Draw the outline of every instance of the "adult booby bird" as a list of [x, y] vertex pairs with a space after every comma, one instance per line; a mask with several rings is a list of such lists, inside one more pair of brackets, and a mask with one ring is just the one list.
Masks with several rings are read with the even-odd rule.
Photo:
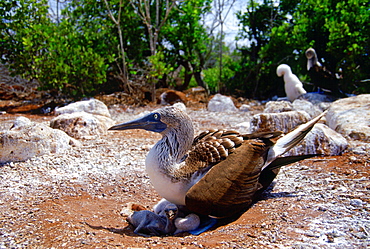
[[177, 205], [184, 205], [194, 213], [216, 217], [227, 217], [245, 210], [249, 207], [259, 194], [269, 186], [277, 174], [280, 166], [309, 157], [278, 157], [299, 143], [324, 114], [317, 117], [284, 136], [280, 137], [281, 132], [271, 132], [255, 134], [241, 134], [235, 131], [217, 130], [211, 130], [203, 132], [194, 138], [194, 130], [190, 117], [183, 111], [175, 107], [167, 107], [157, 110], [139, 119], [113, 126], [110, 130], [142, 129], [160, 133], [162, 137], [149, 152], [146, 158], [146, 170], [155, 189], [162, 197]]
[[345, 96], [340, 89], [339, 84], [340, 78], [341, 80], [341, 75], [335, 74], [329, 70], [319, 62], [315, 49], [309, 47], [305, 53], [307, 60], [307, 69], [312, 82], [315, 86], [325, 90], [329, 91], [334, 95], [338, 97], [345, 97]]
[[292, 102], [300, 96], [307, 93], [303, 87], [302, 83], [296, 75], [292, 73], [291, 69], [288, 65], [284, 64], [282, 64], [277, 67], [277, 71], [276, 72], [278, 77], [284, 76], [284, 82], [285, 82], [284, 86], [285, 90], [288, 100]]

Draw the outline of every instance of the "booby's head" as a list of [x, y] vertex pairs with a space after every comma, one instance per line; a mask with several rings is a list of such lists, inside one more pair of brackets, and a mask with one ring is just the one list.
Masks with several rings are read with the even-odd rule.
[[307, 70], [309, 71], [311, 67], [313, 67], [315, 65], [321, 67], [321, 65], [318, 60], [315, 49], [311, 48], [310, 48], [306, 50], [305, 54], [307, 59], [308, 59], [307, 64]]
[[307, 59], [313, 59], [311, 58], [316, 57], [316, 53], [314, 49], [312, 48], [310, 48], [306, 50], [305, 54]]
[[284, 64], [282, 64], [277, 67], [277, 71], [276, 72], [278, 77], [280, 77], [286, 74], [290, 74], [291, 73], [291, 69], [288, 65]]
[[167, 218], [171, 221], [175, 219], [177, 217], [178, 213], [178, 208], [175, 204], [171, 203], [167, 205], [163, 211]]
[[183, 130], [184, 128], [188, 128], [193, 129], [193, 127], [190, 119], [186, 113], [178, 108], [171, 106], [172, 107], [167, 107], [159, 109], [140, 118], [124, 123], [113, 126], [108, 130], [118, 130], [139, 129], [143, 129], [149, 131], [160, 133], [165, 133], [172, 128], [178, 130]]

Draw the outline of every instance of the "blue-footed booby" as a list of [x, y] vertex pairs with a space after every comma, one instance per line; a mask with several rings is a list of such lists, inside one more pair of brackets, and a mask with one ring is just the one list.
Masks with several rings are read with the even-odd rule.
[[300, 96], [307, 93], [306, 92], [302, 83], [296, 75], [292, 73], [291, 69], [288, 65], [284, 64], [282, 64], [277, 67], [277, 76], [282, 77], [283, 75], [284, 82], [284, 86], [285, 90], [288, 100], [292, 102]]
[[287, 157], [279, 157], [284, 153], [298, 144], [320, 119], [324, 113], [294, 130], [282, 137], [280, 132], [270, 132], [254, 134], [241, 134], [235, 131], [221, 130], [209, 130], [201, 133], [194, 138], [194, 131], [191, 119], [185, 112], [175, 107], [166, 107], [157, 110], [141, 118], [113, 126], [110, 130], [142, 129], [159, 133], [163, 136], [151, 149], [146, 158], [146, 170], [155, 189], [161, 196], [170, 202], [180, 206], [185, 205], [191, 212], [219, 218], [228, 217], [246, 210], [257, 197], [261, 193], [269, 186], [282, 166], [311, 156]]

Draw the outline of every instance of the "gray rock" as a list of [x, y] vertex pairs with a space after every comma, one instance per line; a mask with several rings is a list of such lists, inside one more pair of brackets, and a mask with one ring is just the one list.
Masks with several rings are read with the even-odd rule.
[[246, 104], [242, 104], [239, 108], [239, 111], [245, 112], [249, 112], [251, 110], [251, 106], [250, 106]]
[[173, 104], [173, 106], [181, 110], [186, 112], [186, 107], [184, 103], [180, 102]]
[[303, 95], [300, 98], [308, 101], [315, 105], [319, 105], [322, 103], [327, 103], [329, 104], [336, 100], [336, 98], [332, 96], [318, 93], [307, 93]]
[[366, 142], [370, 142], [370, 94], [365, 94], [356, 96], [342, 99], [333, 102], [331, 105], [326, 116], [328, 126], [334, 130], [340, 133], [346, 137], [356, 140], [360, 140]]
[[296, 99], [295, 101], [294, 99], [293, 106], [294, 110], [299, 111], [304, 111], [309, 114], [311, 118], [313, 118], [321, 114], [322, 112], [322, 110], [317, 107], [310, 102], [306, 100], [302, 99]]
[[78, 112], [84, 112], [92, 114], [97, 115], [105, 116], [110, 118], [111, 116], [107, 107], [104, 103], [98, 100], [94, 99], [89, 99], [91, 100], [79, 101], [60, 108], [55, 109], [55, 114], [59, 115], [64, 114]]
[[252, 117], [251, 124], [251, 133], [258, 132], [277, 131], [281, 131], [287, 133], [292, 130], [299, 125], [305, 123], [310, 119], [309, 115], [305, 112], [293, 111], [277, 113], [263, 113], [257, 114]]
[[346, 139], [340, 134], [331, 129], [326, 125], [321, 123], [317, 123], [314, 127], [306, 136], [302, 142], [297, 146], [288, 151], [285, 155], [305, 155], [309, 154], [332, 155], [339, 155], [348, 147], [348, 143]]
[[348, 150], [356, 154], [361, 155], [366, 155], [370, 154], [370, 143], [363, 142], [358, 140], [352, 140], [348, 141], [350, 142]]
[[14, 123], [10, 130], [6, 130], [0, 131], [0, 163], [12, 161], [24, 161], [33, 157], [42, 155], [48, 153], [61, 153], [69, 149], [73, 145], [78, 146], [79, 142], [75, 140], [62, 131], [61, 130], [53, 129], [48, 126], [41, 123], [34, 123], [24, 117], [19, 117]]
[[209, 101], [208, 106], [208, 111], [217, 112], [223, 112], [234, 111], [238, 111], [238, 110], [235, 106], [231, 98], [220, 94], [217, 94]]
[[21, 116], [22, 117], [18, 117], [13, 123], [13, 127], [12, 125], [11, 129], [21, 129], [23, 127], [30, 126], [32, 122], [28, 118]]
[[[314, 126], [314, 127], [300, 144], [289, 151], [285, 155], [289, 156], [296, 155], [312, 154], [331, 155], [340, 155], [348, 146], [348, 142], [343, 136], [323, 124], [319, 123]], [[301, 124], [305, 123], [311, 119], [313, 119], [304, 111], [289, 111], [291, 112], [273, 113], [263, 113], [254, 115], [251, 121], [251, 132], [281, 131], [286, 134]]]
[[108, 128], [114, 125], [114, 121], [110, 118], [105, 116], [99, 115], [94, 115], [89, 113], [83, 112], [76, 112], [74, 113], [68, 113], [60, 115], [52, 120], [51, 119], [50, 125], [52, 128], [59, 129], [65, 132], [72, 137], [77, 138], [82, 138], [87, 139], [94, 138], [97, 136], [106, 135]]
[[265, 108], [263, 112], [266, 113], [279, 113], [284, 112], [293, 111], [293, 105], [288, 101], [270, 101], [266, 103]]

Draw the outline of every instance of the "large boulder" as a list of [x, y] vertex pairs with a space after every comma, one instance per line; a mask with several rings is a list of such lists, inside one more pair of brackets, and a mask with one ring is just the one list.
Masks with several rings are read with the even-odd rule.
[[109, 117], [111, 117], [108, 109], [106, 105], [102, 102], [98, 100], [93, 99], [86, 101], [82, 101], [76, 102], [56, 110], [55, 113], [60, 115], [55, 118], [50, 122], [50, 126], [53, 128], [62, 130], [72, 137], [77, 138], [92, 139], [99, 136], [107, 134], [107, 129], [113, 125], [114, 125], [114, 121]]
[[303, 99], [297, 99], [292, 103], [294, 110], [299, 111], [304, 111], [309, 114], [311, 118], [313, 118], [321, 114], [322, 112], [322, 110], [308, 101]]
[[266, 103], [265, 108], [263, 112], [266, 113], [279, 113], [284, 112], [293, 111], [293, 105], [288, 101], [270, 101]]
[[301, 143], [287, 152], [285, 156], [292, 155], [307, 155], [311, 154], [328, 155], [340, 155], [348, 147], [348, 143], [346, 139], [340, 134], [336, 132], [324, 124], [318, 122], [310, 132], [309, 132]]
[[370, 142], [370, 94], [364, 94], [356, 96], [342, 99], [333, 102], [331, 105], [326, 116], [328, 126], [334, 130], [349, 138], [366, 142]]
[[231, 98], [220, 94], [217, 94], [209, 101], [208, 106], [208, 111], [217, 112], [221, 112], [238, 111]]
[[98, 115], [108, 117], [110, 118], [111, 116], [107, 107], [103, 102], [95, 99], [91, 99], [89, 100], [79, 101], [60, 108], [56, 108], [55, 113], [56, 115], [67, 114], [78, 112], [84, 112], [89, 113], [94, 115]]
[[[340, 155], [348, 146], [348, 142], [344, 137], [324, 124], [318, 122], [314, 127], [306, 136], [300, 144], [286, 153], [287, 156], [296, 155], [316, 154], [325, 155]], [[263, 113], [254, 115], [251, 121], [251, 132], [281, 131], [285, 134], [293, 130], [298, 126], [312, 119], [305, 111], [288, 111], [290, 112], [272, 113]]]
[[257, 132], [280, 131], [286, 133], [292, 130], [299, 125], [305, 123], [310, 119], [309, 115], [305, 112], [293, 111], [287, 111], [289, 112], [273, 113], [263, 113], [257, 114], [252, 117], [251, 124], [251, 133]]
[[105, 116], [98, 115], [94, 115], [89, 113], [83, 112], [76, 112], [74, 113], [68, 113], [60, 115], [52, 120], [51, 119], [50, 126], [53, 128], [62, 130], [70, 136], [76, 138], [81, 139], [79, 138], [89, 139], [101, 136], [102, 135], [106, 135], [108, 128], [114, 125], [114, 121], [110, 118]]
[[48, 153], [61, 153], [67, 150], [73, 145], [78, 146], [79, 142], [75, 140], [62, 131], [61, 130], [53, 129], [46, 125], [41, 123], [35, 123], [24, 117], [18, 117], [15, 121], [12, 127], [8, 130], [0, 131], [0, 163], [12, 161], [24, 161], [34, 156], [39, 156]]

